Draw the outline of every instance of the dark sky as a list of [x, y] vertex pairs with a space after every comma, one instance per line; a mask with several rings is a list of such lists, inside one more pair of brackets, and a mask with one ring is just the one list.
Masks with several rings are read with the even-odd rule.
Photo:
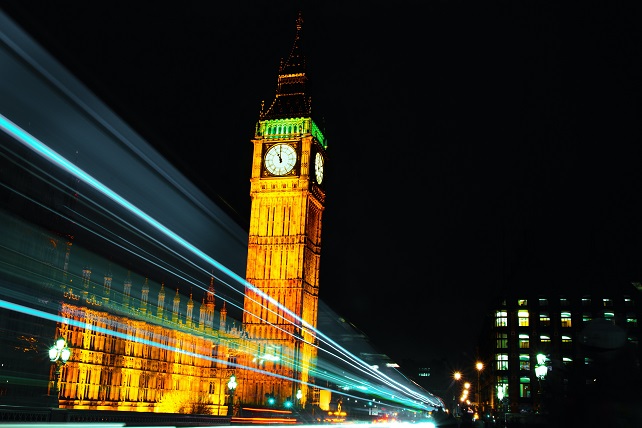
[[393, 358], [472, 360], [483, 319], [502, 288], [537, 287], [554, 290], [594, 283], [604, 287], [642, 279], [641, 171], [639, 110], [641, 41], [636, 30], [641, 18], [633, 2], [592, 2], [576, 8], [553, 1], [403, 1], [394, 2], [304, 1], [258, 2], [160, 2], [0, 1], [0, 6], [132, 127], [216, 202], [225, 205], [244, 229], [249, 223], [252, 138], [262, 99], [269, 103], [274, 98], [279, 61], [287, 56], [294, 40], [297, 11], [303, 11], [303, 33], [314, 116], [328, 137], [327, 206], [324, 214], [320, 296], [328, 305], [368, 335], [376, 347]]

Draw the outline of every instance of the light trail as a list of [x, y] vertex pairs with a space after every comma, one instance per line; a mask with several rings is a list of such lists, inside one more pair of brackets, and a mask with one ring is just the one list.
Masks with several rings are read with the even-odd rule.
[[[258, 369], [254, 367], [233, 363], [226, 360], [222, 360], [198, 353], [188, 351], [152, 340], [146, 339], [126, 333], [115, 331], [92, 323], [92, 330], [96, 332], [133, 342], [155, 347], [169, 351], [207, 360], [242, 369], [251, 370], [255, 372], [290, 381], [299, 381], [295, 378], [279, 375], [269, 371]], [[61, 324], [65, 324], [80, 328], [86, 328], [86, 322], [79, 321], [55, 314], [0, 299], [0, 308], [25, 314]], [[349, 397], [362, 400], [363, 397], [351, 394], [343, 390], [325, 387], [319, 387], [338, 394]], [[338, 376], [321, 376], [318, 378], [330, 380], [341, 383], [344, 380]], [[373, 391], [378, 392], [381, 397], [390, 400], [390, 392], [374, 388]], [[416, 403], [408, 402], [399, 403], [408, 406], [416, 405]], [[319, 386], [311, 383], [307, 383], [308, 386]], [[52, 306], [52, 311], [57, 308]], [[396, 406], [389, 405], [391, 408]], [[13, 296], [17, 296], [16, 292]]]
[[[136, 232], [148, 238], [161, 248], [170, 252], [180, 259], [210, 276], [210, 266], [214, 266], [218, 270], [238, 283], [251, 290], [292, 318], [299, 322], [301, 326], [315, 332], [318, 340], [330, 346], [334, 353], [322, 347], [318, 349], [346, 363], [364, 374], [374, 378], [401, 394], [421, 402], [420, 407], [426, 409], [426, 405], [435, 406], [441, 404], [434, 400], [416, 392], [394, 380], [362, 361], [323, 333], [306, 322], [287, 308], [283, 306], [225, 266], [203, 252], [109, 188], [69, 161], [2, 115], [0, 113], [0, 126], [7, 134], [50, 162], [71, 174], [152, 227], [189, 252], [208, 264], [207, 268], [200, 266], [194, 261], [124, 220], [113, 212], [108, 213], [113, 216]], [[206, 292], [208, 290], [197, 282], [184, 276], [171, 272]], [[237, 293], [243, 293], [221, 278], [216, 278]], [[283, 319], [287, 318], [268, 307], [267, 309]], [[166, 268], [146, 259], [162, 268]], [[413, 401], [412, 405], [418, 405]]]
[[[67, 428], [71, 427], [80, 428], [118, 428], [125, 427], [126, 423], [98, 423], [84, 422], [62, 423], [32, 423], [24, 422], [22, 423], [2, 423], [3, 428]], [[350, 425], [358, 425], [361, 427], [375, 426], [381, 428], [397, 428], [408, 425], [406, 422], [380, 422], [376, 423], [360, 422], [350, 423]], [[256, 423], [245, 425], [234, 422], [234, 426], [241, 427], [246, 426], [254, 428], [274, 428], [275, 424], [266, 423], [262, 424]], [[431, 422], [419, 422], [411, 424], [414, 428], [435, 428], [435, 424]], [[322, 423], [325, 428], [334, 428], [345, 427], [345, 424]], [[301, 428], [318, 428], [319, 424], [295, 424]], [[198, 425], [202, 428], [220, 428], [221, 425]], [[180, 426], [162, 425], [163, 428], [183, 428]], [[143, 425], [137, 422], [137, 426], [150, 428], [154, 425]]]

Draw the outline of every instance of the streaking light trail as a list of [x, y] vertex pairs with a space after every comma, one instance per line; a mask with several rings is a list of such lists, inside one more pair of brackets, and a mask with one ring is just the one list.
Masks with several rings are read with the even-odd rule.
[[[266, 295], [228, 268], [202, 251], [96, 179], [27, 132], [0, 113], [0, 126], [6, 133], [37, 154], [55, 165], [71, 174], [131, 213], [207, 264], [216, 268], [234, 281], [254, 291], [308, 328], [315, 331], [318, 338], [336, 352], [333, 356], [352, 367], [362, 374], [373, 378], [391, 388], [391, 392], [378, 391], [381, 395], [391, 399], [399, 400], [405, 405], [421, 407], [441, 405], [435, 398], [422, 395], [392, 379], [355, 356], [320, 331], [307, 324], [296, 315]], [[187, 257], [182, 255], [147, 235], [146, 236], [160, 246], [207, 273], [207, 269], [199, 267]], [[363, 387], [367, 382], [354, 384], [353, 388]], [[322, 378], [324, 373], [318, 371], [315, 376]], [[329, 353], [329, 349], [319, 348], [322, 352]], [[236, 291], [227, 281], [221, 281]], [[354, 383], [350, 378], [346, 378], [345, 382]], [[137, 228], [138, 233], [144, 233]], [[408, 396], [409, 400], [402, 397]], [[201, 288], [199, 284], [193, 284]]]

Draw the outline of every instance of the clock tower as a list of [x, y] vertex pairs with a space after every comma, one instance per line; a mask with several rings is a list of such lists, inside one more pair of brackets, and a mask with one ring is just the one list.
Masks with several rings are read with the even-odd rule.
[[279, 376], [254, 374], [253, 397], [258, 402], [264, 402], [265, 397], [272, 396], [279, 400], [300, 398], [298, 404], [303, 405], [313, 397], [309, 385], [315, 382], [311, 373], [316, 364], [316, 337], [322, 220], [325, 203], [324, 175], [327, 141], [311, 116], [311, 100], [307, 92], [307, 80], [301, 35], [303, 21], [300, 13], [296, 21], [296, 36], [288, 58], [280, 64], [275, 98], [270, 105], [262, 104], [252, 143], [254, 148], [251, 175], [251, 209], [246, 276], [248, 284], [245, 291], [243, 326], [249, 339], [255, 342], [257, 353], [254, 357], [256, 367]]

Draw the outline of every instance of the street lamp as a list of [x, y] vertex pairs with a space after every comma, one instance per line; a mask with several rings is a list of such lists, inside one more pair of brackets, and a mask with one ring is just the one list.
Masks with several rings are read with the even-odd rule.
[[476, 364], [477, 374], [477, 402], [479, 407], [481, 408], [481, 397], [480, 378], [480, 374], [484, 367], [484, 365], [482, 362], [478, 361]]
[[535, 373], [538, 380], [538, 396], [540, 411], [542, 406], [542, 382], [545, 378], [549, 369], [546, 365], [546, 356], [543, 354], [537, 354], [536, 357], [537, 363], [535, 367]]
[[298, 408], [301, 408], [301, 400], [303, 395], [301, 389], [298, 389], [296, 393], [297, 402], [298, 404]]
[[55, 341], [53, 346], [50, 347], [48, 352], [50, 360], [55, 366], [54, 374], [53, 397], [55, 395], [56, 405], [58, 405], [59, 388], [58, 385], [61, 368], [69, 359], [71, 355], [71, 350], [67, 346], [67, 341], [61, 337]]
[[228, 415], [233, 416], [234, 416], [234, 395], [237, 384], [235, 374], [231, 375], [230, 379], [227, 385], [230, 392], [230, 401], [228, 404]]
[[540, 381], [544, 379], [546, 377], [548, 369], [546, 365], [546, 356], [543, 354], [537, 354], [536, 359], [537, 359], [537, 363], [535, 369], [535, 373], [537, 377]]
[[468, 402], [469, 400], [469, 392], [471, 385], [469, 382], [465, 382], [463, 386], [464, 386], [464, 390], [463, 388], [462, 393], [460, 400], [463, 404], [463, 402]]
[[[453, 395], [452, 413], [456, 415], [458, 414], [458, 405], [455, 400], [455, 395]], [[457, 382], [461, 380], [462, 376], [461, 372], [457, 371], [453, 373], [453, 378], [455, 382]]]

